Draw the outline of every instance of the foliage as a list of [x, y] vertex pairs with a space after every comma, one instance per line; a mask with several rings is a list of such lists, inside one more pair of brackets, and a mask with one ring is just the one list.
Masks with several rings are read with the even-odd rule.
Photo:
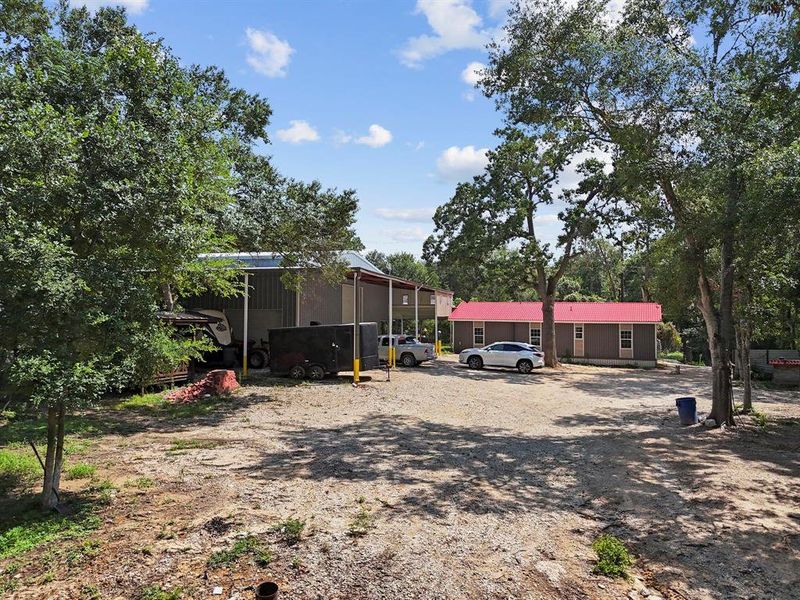
[[361, 503], [357, 513], [348, 525], [348, 535], [355, 537], [364, 537], [374, 526], [373, 520], [372, 516], [365, 506]]
[[157, 585], [153, 584], [145, 587], [137, 596], [137, 600], [180, 600], [183, 595], [183, 591], [179, 586], [170, 590], [165, 590]]
[[282, 534], [284, 541], [289, 545], [293, 545], [297, 543], [301, 540], [302, 534], [305, 527], [305, 521], [292, 517], [291, 517], [276, 525], [274, 529]]
[[32, 484], [41, 474], [41, 467], [37, 459], [29, 452], [20, 451], [4, 448], [0, 450], [0, 497], [1, 497], [16, 489]]
[[400, 278], [441, 288], [441, 282], [437, 272], [426, 263], [418, 259], [412, 254], [408, 252], [401, 252], [386, 254], [376, 250], [371, 250], [364, 257], [386, 274], [390, 274]]
[[273, 560], [273, 556], [270, 550], [254, 536], [248, 536], [238, 540], [228, 549], [215, 552], [207, 559], [207, 566], [213, 568], [231, 565], [244, 555], [252, 555], [259, 566], [265, 566]]
[[679, 333], [675, 325], [671, 322], [664, 323], [659, 323], [657, 327], [657, 337], [661, 344], [661, 350], [664, 352], [670, 352], [678, 350], [681, 346], [682, 341]]
[[594, 568], [594, 572], [612, 577], [627, 577], [629, 568], [633, 565], [634, 560], [621, 540], [612, 535], [604, 534], [597, 538], [592, 544], [592, 548], [597, 554], [598, 560]]
[[[155, 371], [169, 370], [202, 350], [200, 344], [174, 337], [155, 316], [159, 305], [171, 312], [177, 298], [209, 290], [228, 296], [240, 292], [232, 262], [199, 257], [203, 253], [268, 247], [284, 255], [284, 266], [319, 266], [328, 274], [342, 267], [334, 250], [360, 247], [352, 229], [357, 202], [353, 191], [324, 190], [318, 182], [302, 183], [281, 177], [255, 148], [268, 141], [266, 130], [272, 110], [265, 99], [233, 87], [220, 69], [185, 66], [160, 39], [145, 35], [128, 23], [123, 9], [102, 8], [94, 12], [62, 2], [49, 11], [40, 0], [0, 3], [0, 146], [4, 164], [0, 174], [0, 307], [0, 394], [48, 406], [52, 441], [61, 440], [65, 412], [95, 402], [108, 390], [146, 382]], [[44, 502], [52, 505], [62, 458], [53, 443], [48, 445]]]

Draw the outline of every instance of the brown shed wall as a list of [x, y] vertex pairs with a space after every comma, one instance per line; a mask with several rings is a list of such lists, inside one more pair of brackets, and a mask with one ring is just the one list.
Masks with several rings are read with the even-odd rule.
[[574, 355], [573, 346], [573, 323], [555, 323], [556, 343], [556, 355], [559, 357]]
[[485, 344], [488, 344], [501, 341], [513, 341], [514, 331], [514, 322], [485, 322]]
[[617, 324], [597, 324], [592, 323], [584, 325], [584, 357], [590, 358], [615, 359], [619, 357], [619, 332]]
[[454, 351], [457, 352], [473, 347], [473, 321], [454, 321], [453, 325], [454, 341], [453, 339]]
[[529, 327], [529, 323], [525, 322], [526, 323], [514, 323], [514, 334], [510, 341], [516, 341], [520, 342], [529, 343], [530, 338]]
[[634, 358], [638, 360], [656, 360], [655, 349], [655, 326], [652, 324], [633, 324], [633, 342]]

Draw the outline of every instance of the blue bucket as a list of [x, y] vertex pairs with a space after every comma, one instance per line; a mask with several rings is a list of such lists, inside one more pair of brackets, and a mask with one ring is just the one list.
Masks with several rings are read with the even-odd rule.
[[676, 399], [676, 405], [678, 409], [679, 418], [682, 425], [695, 425], [698, 421], [696, 406], [696, 397], [682, 397]]

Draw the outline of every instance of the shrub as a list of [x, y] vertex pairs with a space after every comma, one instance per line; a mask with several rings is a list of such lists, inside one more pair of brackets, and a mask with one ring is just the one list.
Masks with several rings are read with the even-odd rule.
[[276, 526], [275, 529], [281, 533], [285, 542], [290, 545], [292, 545], [300, 541], [305, 526], [305, 522], [299, 519], [293, 518], [289, 518]]
[[612, 535], [605, 534], [600, 536], [593, 542], [592, 547], [598, 557], [598, 561], [594, 568], [594, 572], [613, 577], [627, 577], [629, 567], [633, 565], [634, 560], [621, 540]]
[[77, 463], [66, 470], [67, 479], [83, 479], [90, 478], [96, 473], [96, 466], [83, 463]]

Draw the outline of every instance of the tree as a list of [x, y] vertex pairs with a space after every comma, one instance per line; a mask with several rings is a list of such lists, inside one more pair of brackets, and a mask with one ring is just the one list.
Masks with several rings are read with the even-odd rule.
[[441, 281], [436, 271], [423, 261], [419, 260], [412, 254], [408, 252], [401, 252], [386, 254], [376, 250], [372, 250], [366, 254], [366, 258], [385, 273], [404, 279], [436, 287], [441, 287]]
[[555, 0], [518, 4], [509, 17], [504, 44], [494, 44], [483, 88], [506, 112], [508, 121], [560, 136], [578, 132], [611, 145], [615, 152], [615, 167], [630, 186], [638, 186], [642, 199], [656, 191], [660, 205], [685, 244], [698, 289], [698, 307], [703, 316], [712, 355], [713, 385], [711, 418], [733, 425], [731, 375], [734, 347], [734, 296], [737, 236], [748, 234], [742, 220], [742, 199], [750, 186], [744, 168], [753, 155], [768, 146], [786, 146], [798, 137], [797, 99], [798, 43], [795, 6], [769, 14], [765, 6], [737, 0], [701, 2], [630, 0], [618, 20], [609, 14], [603, 0], [584, 0], [570, 8]]
[[[73, 10], [64, 2], [50, 12], [40, 1], [18, 0], [0, 4], [0, 151], [3, 157], [0, 179], [0, 382], [3, 396], [21, 397], [47, 414], [47, 446], [42, 501], [46, 508], [57, 504], [68, 411], [97, 400], [106, 390], [130, 385], [146, 366], [137, 358], [151, 349], [180, 361], [192, 347], [168, 340], [155, 312], [160, 305], [172, 309], [173, 294], [208, 289], [235, 294], [239, 289], [231, 263], [198, 260], [198, 253], [236, 249], [240, 242], [267, 240], [294, 261], [334, 262], [324, 250], [355, 239], [351, 230], [356, 202], [351, 192], [340, 195], [280, 178], [265, 159], [253, 153], [255, 141], [267, 141], [265, 130], [271, 111], [265, 99], [231, 87], [221, 70], [183, 67], [167, 46], [136, 31], [120, 9]], [[317, 223], [316, 210], [335, 218], [320, 228], [312, 242], [296, 243], [304, 228]], [[275, 207], [282, 209], [275, 215], [264, 212]]]
[[554, 138], [539, 138], [528, 135], [516, 128], [509, 128], [501, 132], [503, 142], [490, 154], [486, 172], [469, 183], [460, 183], [451, 201], [438, 208], [434, 216], [435, 230], [425, 243], [425, 258], [446, 264], [478, 263], [498, 249], [515, 245], [519, 258], [516, 271], [520, 280], [531, 279], [543, 304], [542, 342], [546, 366], [556, 366], [558, 362], [556, 355], [554, 307], [558, 284], [572, 259], [578, 252], [580, 240], [590, 238], [599, 227], [608, 195], [602, 193], [610, 187], [601, 162], [589, 160], [579, 168], [584, 178], [575, 190], [563, 190], [559, 198], [566, 206], [558, 215], [565, 226], [557, 242], [560, 253], [557, 257], [549, 244], [542, 242], [536, 231], [537, 212], [554, 201], [554, 187], [565, 164], [577, 147], [573, 142], [565, 143]]

